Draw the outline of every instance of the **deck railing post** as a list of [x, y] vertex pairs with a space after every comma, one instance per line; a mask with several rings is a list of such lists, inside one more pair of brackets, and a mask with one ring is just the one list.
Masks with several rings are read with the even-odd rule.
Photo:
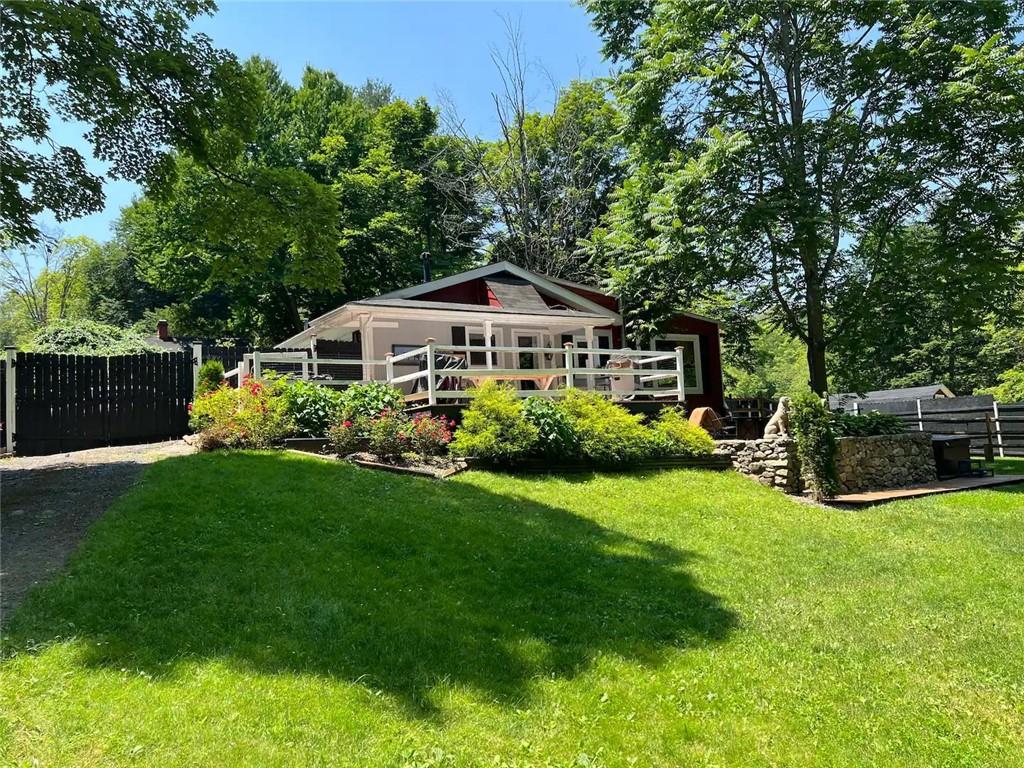
[[436, 339], [431, 337], [426, 338], [427, 369], [428, 403], [431, 406], [436, 405], [436, 398], [435, 355], [434, 351], [435, 347]]
[[993, 411], [997, 444], [1000, 458], [1004, 458], [1004, 449], [999, 412], [998, 408], [998, 404], [995, 400], [993, 403]]
[[917, 398], [916, 402], [916, 406], [918, 421], [918, 427], [920, 432], [923, 432], [923, 417], [921, 405], [921, 400]]
[[4, 363], [5, 369], [5, 394], [6, 398], [4, 418], [5, 428], [4, 450], [8, 453], [14, 453], [15, 447], [16, 409], [15, 405], [16, 389], [15, 385], [16, 367], [16, 348], [8, 345], [5, 349]]
[[193, 394], [198, 390], [199, 370], [203, 363], [203, 347], [201, 342], [196, 342], [191, 345], [192, 349], [193, 383]]
[[685, 403], [685, 379], [684, 356], [684, 346], [676, 346], [675, 351], [676, 375], [678, 391], [678, 402]]
[[394, 353], [388, 351], [385, 355], [385, 363], [386, 383], [390, 386], [394, 376], [394, 365], [393, 361]]
[[574, 388], [574, 361], [573, 348], [574, 346], [572, 342], [563, 343], [565, 363], [566, 375], [566, 389]]
[[317, 337], [315, 333], [310, 336], [310, 353], [311, 357], [314, 361], [312, 365], [312, 373], [314, 378], [319, 378], [319, 367], [317, 351]]
[[258, 350], [254, 350], [252, 359], [253, 361], [253, 377], [257, 379], [261, 378], [262, 373], [262, 369], [260, 357], [260, 353]]

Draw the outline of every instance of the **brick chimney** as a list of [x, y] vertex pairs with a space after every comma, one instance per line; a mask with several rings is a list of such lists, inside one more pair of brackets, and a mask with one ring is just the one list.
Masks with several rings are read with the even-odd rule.
[[157, 323], [157, 335], [160, 341], [168, 341], [172, 339], [169, 332], [169, 325], [167, 320], [159, 320]]

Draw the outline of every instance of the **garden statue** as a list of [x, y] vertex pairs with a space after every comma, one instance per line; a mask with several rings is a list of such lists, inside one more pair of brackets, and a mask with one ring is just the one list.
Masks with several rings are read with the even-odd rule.
[[789, 410], [790, 398], [784, 396], [779, 399], [777, 409], [767, 424], [764, 431], [764, 437], [781, 437], [789, 435]]

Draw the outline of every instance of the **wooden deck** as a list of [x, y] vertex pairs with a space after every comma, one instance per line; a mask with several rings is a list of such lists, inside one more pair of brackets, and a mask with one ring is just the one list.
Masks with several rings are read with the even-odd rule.
[[937, 481], [915, 486], [841, 495], [834, 498], [829, 503], [838, 505], [855, 507], [866, 506], [897, 500], [952, 492], [994, 487], [1020, 483], [1024, 483], [1024, 475], [998, 475], [994, 477], [963, 477]]

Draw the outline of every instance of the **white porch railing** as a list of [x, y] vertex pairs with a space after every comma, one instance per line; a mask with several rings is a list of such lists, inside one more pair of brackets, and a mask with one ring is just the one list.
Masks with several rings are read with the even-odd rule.
[[[604, 394], [620, 399], [639, 394], [685, 401], [685, 372], [684, 347], [678, 347], [672, 352], [619, 349], [578, 348], [570, 343], [557, 347], [478, 346], [439, 344], [429, 340], [424, 346], [397, 355], [388, 353], [384, 360], [311, 358], [300, 352], [246, 354], [238, 368], [226, 373], [227, 377], [261, 376], [266, 368], [328, 386], [345, 386], [367, 380], [383, 381], [393, 386], [422, 383], [419, 391], [406, 395], [406, 402], [425, 402], [430, 405], [473, 396], [472, 387], [488, 379], [511, 382], [531, 381], [535, 388], [519, 390], [520, 396], [560, 397], [568, 389], [582, 386], [593, 390], [600, 379], [610, 380]], [[549, 363], [561, 362], [558, 367], [506, 368], [495, 365], [503, 354], [512, 354], [517, 361], [520, 354], [543, 355]], [[444, 368], [437, 365], [438, 354], [469, 359], [469, 355], [483, 355], [486, 362], [483, 366]], [[422, 370], [396, 375], [396, 364], [425, 357], [426, 365]], [[628, 360], [629, 367], [594, 367], [601, 356]], [[334, 378], [333, 373], [339, 368], [361, 370], [362, 378]], [[641, 385], [668, 381], [669, 387], [645, 388]], [[671, 367], [661, 368], [652, 367], [671, 362]]]

